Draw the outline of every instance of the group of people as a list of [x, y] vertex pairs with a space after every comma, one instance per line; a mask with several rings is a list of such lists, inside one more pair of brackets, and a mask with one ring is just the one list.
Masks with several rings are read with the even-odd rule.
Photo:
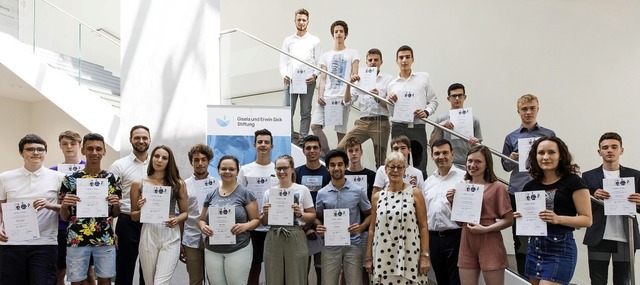
[[[303, 148], [310, 129], [322, 144], [318, 156], [326, 156], [331, 150], [323, 131], [327, 102], [340, 101], [343, 107], [341, 124], [334, 126], [338, 136], [337, 149], [344, 150], [353, 138], [361, 142], [372, 140], [377, 171], [374, 182], [372, 199], [371, 223], [374, 228], [377, 208], [389, 206], [388, 198], [394, 193], [403, 193], [407, 183], [423, 191], [426, 207], [431, 253], [430, 257], [439, 284], [476, 284], [480, 270], [488, 284], [500, 284], [504, 269], [508, 266], [505, 249], [501, 245], [500, 230], [512, 226], [517, 272], [535, 282], [567, 284], [575, 271], [576, 250], [563, 253], [570, 261], [551, 262], [565, 269], [560, 271], [544, 265], [558, 253], [547, 256], [540, 249], [553, 247], [548, 241], [561, 241], [570, 249], [574, 249], [573, 228], [587, 228], [585, 242], [589, 252], [590, 276], [593, 284], [606, 284], [609, 259], [614, 259], [614, 284], [628, 284], [630, 277], [627, 237], [630, 230], [638, 242], [637, 224], [631, 230], [621, 216], [604, 216], [603, 205], [590, 202], [589, 194], [599, 199], [608, 199], [611, 195], [603, 189], [602, 178], [632, 177], [636, 182], [635, 194], [628, 196], [629, 201], [640, 205], [639, 171], [620, 166], [619, 157], [622, 153], [622, 139], [617, 133], [605, 133], [599, 141], [598, 152], [603, 159], [603, 165], [579, 177], [579, 168], [574, 163], [566, 145], [553, 131], [539, 125], [536, 120], [539, 109], [538, 97], [530, 94], [519, 97], [516, 110], [521, 119], [520, 126], [505, 137], [502, 153], [513, 160], [501, 159], [503, 170], [511, 173], [507, 188], [496, 180], [490, 151], [481, 146], [482, 134], [479, 120], [472, 116], [472, 134], [463, 140], [442, 129], [456, 129], [448, 111], [433, 120], [444, 128], [434, 128], [428, 140], [424, 118], [433, 116], [439, 104], [428, 73], [413, 71], [414, 54], [411, 47], [404, 45], [397, 49], [395, 59], [400, 71], [396, 77], [381, 72], [382, 52], [374, 47], [366, 53], [366, 67], [378, 70], [374, 89], [352, 88], [346, 81], [360, 86], [364, 74], [356, 51], [345, 46], [349, 25], [340, 19], [329, 27], [333, 40], [333, 48], [323, 54], [319, 39], [307, 31], [310, 16], [308, 10], [300, 9], [294, 12], [295, 34], [285, 38], [282, 50], [294, 56], [281, 54], [279, 69], [284, 81], [285, 104], [291, 106], [292, 118], [299, 98], [301, 119], [298, 142]], [[516, 235], [517, 222], [521, 215], [516, 207], [516, 192], [545, 190], [548, 210], [540, 214], [540, 218], [549, 224], [547, 239]], [[462, 181], [485, 185], [484, 200], [493, 204], [483, 204], [480, 224], [475, 225], [461, 225], [450, 220], [454, 185]], [[387, 166], [387, 148], [390, 136], [393, 152], [400, 151], [412, 165], [403, 166], [403, 184], [391, 182]], [[464, 85], [455, 82], [447, 89], [447, 98], [452, 110], [463, 110], [467, 96]], [[389, 262], [389, 256], [376, 260], [375, 256], [366, 256], [373, 264], [374, 281], [381, 271], [400, 275], [397, 269], [403, 266]], [[307, 92], [293, 91], [295, 73], [306, 75]], [[349, 131], [346, 126], [351, 104], [360, 108], [360, 116]], [[425, 180], [428, 146], [437, 169]], [[518, 139], [531, 139], [531, 152], [519, 154]], [[523, 172], [518, 162], [521, 154], [530, 166]], [[312, 109], [315, 86], [319, 77], [317, 105]], [[413, 111], [413, 120], [407, 120], [402, 112]], [[411, 106], [398, 103], [404, 98], [411, 98]], [[380, 245], [375, 234], [373, 245]], [[394, 270], [386, 270], [387, 266], [396, 266]], [[484, 240], [476, 239], [481, 232]], [[422, 264], [412, 269], [422, 270]], [[314, 70], [310, 65], [326, 71]], [[420, 201], [414, 201], [415, 206], [420, 206]], [[384, 263], [375, 267], [376, 261]], [[386, 202], [379, 204], [379, 198]]]
[[[478, 284], [481, 272], [486, 284], [504, 284], [504, 270], [509, 266], [501, 230], [512, 227], [518, 272], [535, 284], [568, 284], [575, 272], [577, 253], [573, 230], [584, 227], [592, 284], [607, 284], [609, 261], [613, 259], [613, 284], [629, 284], [628, 235], [632, 231], [636, 248], [640, 247], [637, 223], [630, 229], [622, 216], [605, 216], [602, 205], [590, 202], [590, 195], [602, 200], [612, 197], [602, 184], [604, 178], [630, 178], [635, 181], [636, 191], [627, 198], [640, 209], [640, 171], [621, 166], [622, 138], [615, 132], [604, 133], [597, 144], [603, 165], [580, 175], [566, 144], [553, 131], [537, 125], [538, 98], [528, 93], [517, 100], [520, 127], [505, 137], [503, 154], [517, 161], [521, 155], [527, 158], [528, 171], [520, 171], [518, 164], [502, 158], [502, 168], [511, 173], [508, 188], [496, 179], [491, 151], [483, 145], [479, 119], [473, 118], [473, 135], [462, 140], [437, 127], [428, 139], [423, 119], [434, 115], [438, 104], [428, 73], [412, 71], [414, 56], [410, 46], [400, 46], [395, 55], [400, 71], [396, 78], [380, 72], [382, 52], [373, 48], [366, 53], [366, 64], [377, 71], [375, 86], [369, 93], [356, 90], [335, 77], [354, 83], [360, 81], [358, 52], [345, 46], [349, 26], [343, 21], [335, 21], [329, 29], [334, 40], [333, 50], [322, 54], [319, 39], [307, 32], [309, 12], [302, 8], [294, 13], [295, 34], [285, 39], [282, 49], [310, 64], [328, 71], [331, 77], [283, 55], [279, 68], [285, 84], [285, 100], [294, 114], [298, 98], [301, 106], [300, 145], [306, 162], [297, 168], [291, 156], [284, 154], [272, 161], [273, 137], [268, 129], [257, 130], [254, 134], [255, 161], [242, 166], [232, 154], [216, 158], [208, 145], [195, 144], [187, 154], [194, 173], [183, 181], [172, 149], [162, 144], [149, 151], [151, 140], [149, 128], [137, 124], [128, 133], [133, 152], [104, 170], [100, 164], [107, 150], [102, 136], [92, 132], [83, 137], [69, 130], [59, 135], [59, 144], [66, 161], [49, 169], [43, 166], [48, 144], [36, 134], [25, 135], [18, 144], [24, 167], [0, 173], [0, 204], [24, 202], [36, 212], [38, 233], [30, 238], [11, 236], [14, 229], [0, 228], [0, 281], [5, 284], [64, 284], [64, 277], [73, 284], [132, 284], [139, 259], [139, 284], [169, 284], [179, 260], [186, 264], [190, 284], [258, 284], [263, 265], [266, 284], [307, 284], [312, 261], [318, 284], [427, 284], [427, 273], [433, 269], [438, 284]], [[544, 190], [546, 208], [538, 217], [547, 224], [547, 236], [518, 236], [515, 231], [522, 214], [516, 206], [516, 192]], [[484, 186], [479, 223], [462, 223], [451, 220], [456, 185], [464, 182]], [[342, 106], [342, 124], [336, 126], [339, 143], [332, 150], [323, 131], [326, 120], [325, 105], [338, 101]], [[161, 223], [143, 221], [152, 190], [171, 198]], [[77, 210], [91, 187], [105, 190], [105, 212], [92, 216]], [[274, 193], [294, 198], [290, 212], [291, 224], [274, 222]], [[456, 83], [448, 87], [447, 98], [453, 110], [463, 109], [467, 97], [464, 85]], [[209, 218], [212, 211], [233, 213], [234, 223], [228, 232], [221, 232]], [[363, 143], [372, 139], [377, 171], [362, 166]], [[411, 119], [394, 114], [394, 107], [379, 98], [395, 103], [411, 97]], [[342, 231], [350, 236], [344, 245], [325, 245], [324, 237]], [[328, 221], [330, 212], [348, 215], [348, 226], [338, 229]], [[346, 128], [351, 103], [358, 103], [361, 113], [352, 130]], [[434, 119], [445, 129], [456, 128], [448, 113]], [[300, 75], [305, 73], [306, 92], [292, 91]], [[425, 180], [428, 152], [437, 168]], [[530, 151], [521, 153], [518, 140], [531, 139]], [[235, 243], [219, 243], [217, 235], [233, 234]], [[319, 76], [317, 105], [312, 115], [313, 92]], [[208, 171], [210, 165], [217, 168], [219, 178], [214, 178]]]

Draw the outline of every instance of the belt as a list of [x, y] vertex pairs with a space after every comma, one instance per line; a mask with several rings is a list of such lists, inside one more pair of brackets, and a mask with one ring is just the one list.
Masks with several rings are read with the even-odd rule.
[[429, 231], [430, 234], [437, 235], [440, 237], [448, 236], [448, 235], [461, 232], [461, 229], [447, 229], [449, 230], [435, 231]]
[[129, 214], [124, 213], [120, 213], [119, 217], [125, 217], [131, 219], [131, 215]]
[[369, 121], [384, 120], [388, 120], [388, 116], [378, 115], [380, 116], [371, 116], [361, 117], [360, 120]]

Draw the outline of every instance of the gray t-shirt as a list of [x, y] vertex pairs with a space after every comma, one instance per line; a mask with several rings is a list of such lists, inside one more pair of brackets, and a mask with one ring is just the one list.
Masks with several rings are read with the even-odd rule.
[[[219, 188], [215, 189], [212, 193], [208, 194], [204, 202], [204, 207], [208, 207], [213, 206], [220, 207], [232, 205], [235, 205], [235, 219], [236, 223], [246, 223], [248, 220], [248, 214], [245, 209], [245, 206], [256, 200], [255, 196], [245, 187], [239, 184], [234, 191], [228, 196], [222, 197], [219, 192]], [[207, 249], [217, 253], [231, 253], [247, 246], [250, 242], [250, 235], [248, 232], [244, 232], [236, 235], [236, 245], [210, 245], [208, 239], [204, 242]]]

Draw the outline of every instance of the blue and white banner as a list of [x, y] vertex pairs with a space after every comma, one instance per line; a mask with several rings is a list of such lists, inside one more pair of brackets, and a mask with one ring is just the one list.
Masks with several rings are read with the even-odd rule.
[[207, 144], [214, 150], [214, 157], [209, 166], [209, 174], [218, 177], [217, 167], [219, 159], [224, 155], [233, 155], [238, 158], [241, 166], [253, 162], [257, 156], [254, 147], [254, 131], [262, 129], [266, 129], [272, 132], [274, 148], [271, 154], [271, 162], [281, 155], [291, 153], [291, 109], [287, 106], [245, 106], [223, 105], [208, 105]]

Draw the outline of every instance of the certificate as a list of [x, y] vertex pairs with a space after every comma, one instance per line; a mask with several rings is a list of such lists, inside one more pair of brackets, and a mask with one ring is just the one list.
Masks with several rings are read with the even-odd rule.
[[269, 196], [268, 198], [271, 205], [268, 215], [269, 215], [268, 219], [269, 225], [293, 225], [294, 212], [292, 207], [294, 200], [293, 193], [287, 189], [274, 188], [269, 190]]
[[413, 123], [414, 119], [414, 112], [417, 108], [416, 109], [415, 96], [417, 96], [413, 93], [402, 91], [400, 93], [396, 94], [398, 99], [395, 103], [393, 115], [394, 121], [404, 122], [409, 123]]
[[343, 111], [342, 98], [336, 97], [331, 98], [329, 97], [325, 97], [324, 116], [325, 114], [325, 125], [343, 125]]
[[367, 182], [367, 176], [365, 175], [345, 175], [346, 178], [359, 186], [366, 192], [368, 187]]
[[348, 230], [349, 226], [349, 209], [323, 209], [324, 225], [326, 227], [326, 231], [324, 235], [325, 246], [339, 246], [350, 245], [350, 234]]
[[[141, 209], [140, 223], [165, 223], [169, 218], [169, 213], [171, 193], [171, 186], [167, 186], [143, 185], [142, 197], [147, 200]], [[132, 203], [137, 203], [137, 201], [132, 201]]]
[[516, 220], [517, 225], [516, 230], [516, 235], [521, 236], [547, 236], [547, 224], [539, 217], [539, 213], [546, 210], [545, 201], [546, 200], [545, 191], [539, 190], [539, 191], [515, 192], [516, 208], [521, 215], [522, 217]]
[[[449, 110], [449, 119], [454, 126], [453, 130], [467, 137], [473, 137], [474, 135], [473, 121], [472, 108], [465, 108], [463, 109], [459, 109]], [[455, 136], [451, 136], [452, 139], [460, 139], [459, 137]]]
[[484, 187], [484, 185], [476, 184], [458, 183], [455, 188], [456, 190], [453, 200], [451, 216], [451, 220], [459, 222], [478, 224], [480, 223], [480, 218], [482, 206]]
[[231, 205], [232, 206], [218, 207], [208, 207], [209, 227], [213, 230], [213, 235], [209, 237], [209, 245], [223, 245], [236, 244], [236, 237], [231, 231], [232, 227], [236, 224], [235, 219], [235, 206]]
[[519, 172], [528, 172], [528, 168], [527, 161], [529, 154], [529, 153], [534, 142], [540, 138], [541, 137], [535, 137], [531, 138], [524, 138], [518, 139], [518, 152], [519, 156], [518, 160], [519, 166]]
[[77, 195], [81, 200], [76, 205], [76, 216], [79, 218], [102, 217], [109, 217], [108, 201], [106, 199], [108, 195], [108, 180], [105, 178], [91, 178], [87, 179], [81, 178], [76, 179]]
[[298, 67], [293, 70], [291, 79], [290, 90], [290, 94], [307, 94], [307, 88], [306, 79], [312, 76], [312, 70], [306, 69], [303, 67]]
[[636, 204], [628, 201], [628, 197], [635, 192], [635, 182], [633, 177], [624, 177], [626, 178], [603, 179], [603, 187], [605, 191], [609, 192], [610, 196], [608, 199], [604, 199], [604, 205], [605, 215], [636, 215]]
[[10, 241], [19, 241], [36, 239], [40, 237], [39, 227], [37, 219], [37, 214], [36, 210], [33, 206], [32, 201], [25, 201], [15, 200], [10, 202], [2, 203], [2, 208], [5, 233]]
[[208, 179], [201, 180], [197, 180], [195, 181], [196, 185], [196, 195], [198, 206], [198, 211], [202, 211], [203, 205], [207, 195], [211, 193], [217, 188], [218, 188], [218, 184], [215, 178], [206, 178]]
[[360, 80], [359, 81], [358, 86], [363, 89], [367, 91], [370, 91], [376, 88], [377, 71], [377, 67], [367, 67], [363, 68], [360, 68], [359, 71]]
[[272, 181], [270, 176], [263, 177], [246, 177], [248, 183], [247, 188], [253, 193], [256, 198], [258, 205], [259, 212], [262, 212], [263, 200], [265, 191], [273, 186]]
[[81, 170], [84, 169], [85, 165], [83, 164], [58, 164], [57, 167], [58, 171], [63, 173], [66, 175], [68, 175]]

